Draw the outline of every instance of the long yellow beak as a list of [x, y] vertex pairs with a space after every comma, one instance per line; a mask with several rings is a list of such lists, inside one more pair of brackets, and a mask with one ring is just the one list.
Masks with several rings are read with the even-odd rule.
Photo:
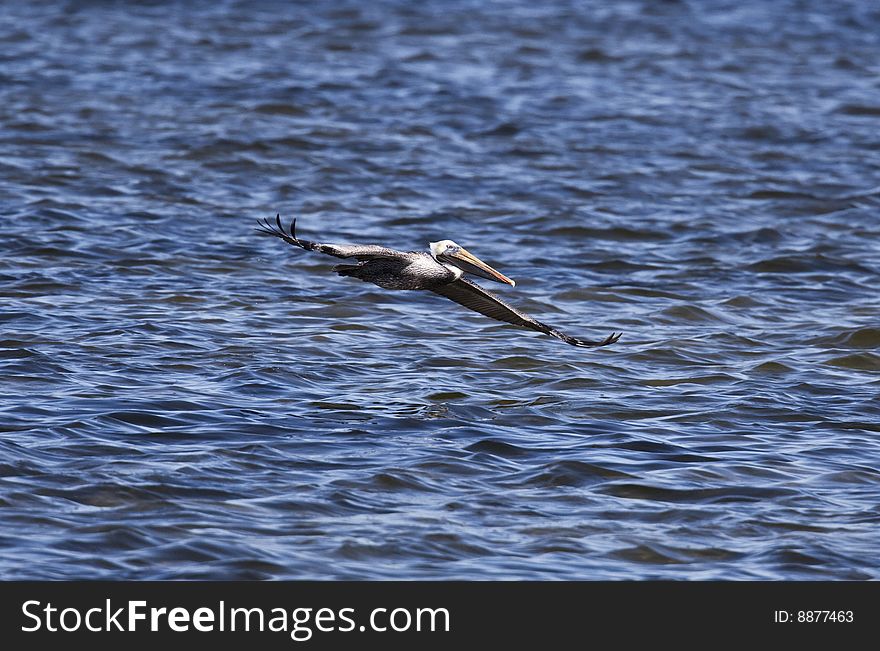
[[515, 281], [502, 274], [463, 248], [459, 248], [455, 253], [439, 255], [437, 259], [444, 259], [450, 263], [458, 267], [464, 271], [487, 279], [515, 286]]

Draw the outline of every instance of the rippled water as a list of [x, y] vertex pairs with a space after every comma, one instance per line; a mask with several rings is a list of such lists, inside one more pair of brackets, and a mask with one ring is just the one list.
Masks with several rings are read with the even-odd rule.
[[[877, 579], [880, 514], [880, 10], [872, 2], [456, 2], [376, 3], [4, 3], [0, 11], [0, 572], [3, 578], [498, 578]], [[420, 249], [440, 238], [453, 238], [519, 282], [498, 291], [517, 306], [577, 337], [625, 333], [617, 345], [590, 351], [483, 318], [432, 294], [391, 292], [331, 274], [333, 261], [255, 234], [255, 220], [278, 213], [297, 217], [303, 237]]]

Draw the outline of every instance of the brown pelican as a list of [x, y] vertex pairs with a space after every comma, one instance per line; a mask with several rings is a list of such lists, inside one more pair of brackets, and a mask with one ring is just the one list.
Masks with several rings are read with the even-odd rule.
[[338, 264], [333, 269], [338, 275], [354, 277], [386, 289], [399, 290], [429, 290], [491, 318], [550, 335], [574, 346], [593, 347], [611, 344], [620, 339], [621, 333], [613, 333], [603, 340], [593, 341], [574, 338], [536, 320], [511, 306], [483, 288], [462, 276], [466, 273], [490, 280], [515, 286], [515, 282], [488, 265], [450, 239], [430, 243], [430, 252], [404, 252], [375, 245], [327, 244], [313, 242], [297, 238], [295, 229], [296, 219], [292, 221], [288, 232], [281, 224], [280, 215], [276, 215], [275, 225], [266, 219], [259, 223], [259, 231], [279, 238], [292, 245], [311, 251], [316, 251], [339, 258], [356, 260], [358, 264]]

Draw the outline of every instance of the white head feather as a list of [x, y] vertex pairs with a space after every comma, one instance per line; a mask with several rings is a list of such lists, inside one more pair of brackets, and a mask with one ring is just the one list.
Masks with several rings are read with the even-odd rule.
[[442, 240], [438, 242], [430, 242], [429, 244], [431, 253], [434, 258], [451, 248], [461, 248], [454, 241], [450, 240]]

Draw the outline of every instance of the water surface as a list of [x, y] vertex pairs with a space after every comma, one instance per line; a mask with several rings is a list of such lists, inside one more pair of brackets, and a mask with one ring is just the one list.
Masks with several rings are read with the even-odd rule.
[[[877, 579], [880, 516], [880, 224], [880, 12], [872, 2], [761, 2], [387, 2], [370, 3], [3, 3], [0, 23], [0, 577], [15, 579]], [[255, 220], [280, 212], [310, 238], [423, 249], [428, 241], [453, 238], [518, 282], [497, 291], [516, 305], [573, 336], [594, 338], [623, 330], [619, 344], [592, 351], [491, 321], [431, 294], [390, 292], [331, 274], [332, 261], [255, 234]]]

